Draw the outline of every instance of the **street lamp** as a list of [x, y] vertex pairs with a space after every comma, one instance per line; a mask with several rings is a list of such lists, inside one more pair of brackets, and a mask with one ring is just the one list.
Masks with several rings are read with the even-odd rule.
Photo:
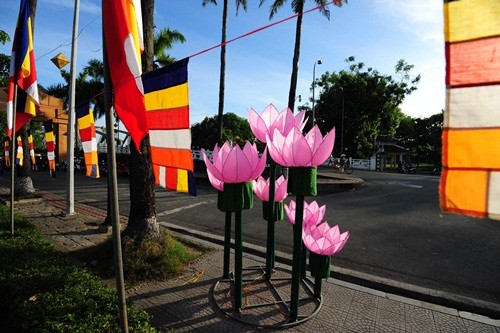
[[339, 89], [341, 90], [342, 96], [342, 106], [341, 123], [341, 156], [343, 152], [343, 144], [344, 126], [344, 90], [342, 86], [340, 86]]
[[313, 69], [313, 73], [312, 92], [312, 124], [314, 127], [315, 123], [315, 84], [316, 86], [315, 77], [315, 70], [316, 64], [320, 65], [322, 64], [322, 60], [318, 60], [314, 63]]

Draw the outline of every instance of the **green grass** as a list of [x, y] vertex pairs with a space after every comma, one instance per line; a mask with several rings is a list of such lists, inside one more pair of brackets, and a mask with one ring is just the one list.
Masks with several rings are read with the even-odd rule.
[[[0, 332], [120, 332], [119, 313], [116, 291], [105, 285], [94, 275], [87, 270], [76, 266], [72, 257], [55, 250], [54, 246], [45, 240], [39, 230], [16, 216], [15, 227], [15, 236], [11, 235], [10, 215], [7, 207], [1, 205], [0, 210]], [[200, 248], [194, 252], [192, 245], [188, 248], [171, 236], [166, 235], [156, 242], [145, 242], [138, 248], [130, 241], [125, 241], [124, 252], [124, 261], [127, 283], [136, 283], [151, 279], [157, 280], [174, 276], [183, 272], [187, 263], [191, 262], [207, 249]], [[149, 323], [149, 317], [145, 311], [133, 307], [131, 303], [127, 302], [129, 332], [157, 332]], [[101, 265], [107, 269], [108, 273], [114, 271], [108, 258], [113, 258], [111, 244], [105, 244], [100, 253], [102, 257], [106, 257], [108, 261], [102, 260]], [[82, 252], [75, 254], [77, 259], [81, 260], [90, 253], [97, 253], [96, 249], [88, 249], [89, 253]], [[101, 252], [107, 248], [108, 252]]]

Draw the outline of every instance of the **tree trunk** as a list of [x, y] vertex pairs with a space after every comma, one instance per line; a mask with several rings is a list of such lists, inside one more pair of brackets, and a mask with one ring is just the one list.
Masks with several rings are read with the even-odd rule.
[[301, 29], [302, 23], [304, 2], [303, 0], [298, 2], [298, 7], [297, 14], [298, 12], [296, 27], [296, 36], [295, 41], [294, 54], [292, 64], [292, 72], [290, 86], [288, 104], [288, 108], [290, 108], [292, 112], [294, 112], [294, 108], [298, 75], [298, 67], [300, 54], [301, 34]]
[[[156, 214], [154, 185], [155, 181], [151, 162], [149, 134], [141, 141], [140, 154], [132, 142], [129, 167], [130, 171], [130, 210], [128, 224], [124, 232], [124, 236], [129, 236], [135, 239], [136, 242], [141, 242], [143, 239], [159, 237], [160, 233], [159, 225]], [[142, 59], [143, 63], [143, 71], [146, 72], [153, 70], [153, 60], [154, 54], [153, 43], [154, 19], [153, 21], [154, 0], [141, 0], [144, 34], [144, 46], [145, 48]]]
[[[31, 161], [29, 151], [29, 146], [27, 133], [26, 128], [29, 125], [25, 125], [15, 135], [14, 142], [17, 142], [17, 136], [20, 136], [23, 148], [23, 166], [16, 166], [17, 172], [17, 176], [15, 180], [14, 189], [14, 193], [17, 198], [24, 198], [33, 196], [35, 192], [31, 176]], [[13, 158], [13, 162], [15, 162], [15, 155]]]
[[220, 78], [219, 93], [218, 116], [218, 137], [219, 145], [223, 143], [223, 125], [224, 103], [225, 81], [226, 54], [226, 46], [225, 44], [226, 40], [227, 22], [228, 4], [228, 0], [224, 0], [222, 22], [221, 52], [220, 55]]
[[[32, 196], [35, 192], [31, 176], [31, 162], [29, 152], [29, 146], [27, 132], [27, 128], [29, 124], [24, 125], [20, 131], [14, 134], [13, 137], [12, 144], [15, 146], [17, 142], [17, 138], [16, 134], [22, 137], [21, 138], [23, 149], [23, 167], [16, 166], [17, 176], [15, 180], [14, 189], [14, 193], [16, 197], [21, 198], [28, 197]], [[37, 0], [29, 0], [30, 11], [30, 15], [32, 31], [34, 37], [35, 17], [37, 4]], [[15, 157], [16, 156], [12, 156], [12, 163], [15, 163]], [[14, 149], [14, 155], [16, 151]]]
[[141, 143], [141, 155], [137, 150], [134, 144], [130, 145], [131, 149], [130, 162], [130, 210], [128, 224], [124, 232], [124, 236], [129, 236], [140, 242], [144, 239], [157, 238], [160, 234], [159, 224], [156, 216], [155, 197], [154, 187], [155, 179], [152, 170], [152, 165], [149, 147], [149, 134]]

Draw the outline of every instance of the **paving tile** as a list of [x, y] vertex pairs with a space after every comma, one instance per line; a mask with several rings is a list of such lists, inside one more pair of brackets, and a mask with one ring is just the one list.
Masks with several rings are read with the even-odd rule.
[[467, 331], [464, 323], [462, 318], [436, 312], [433, 312], [434, 318], [438, 333], [466, 333]]
[[375, 320], [370, 319], [355, 313], [349, 313], [346, 319], [345, 325], [343, 327], [343, 331], [348, 330], [346, 331], [361, 332], [366, 333], [375, 332]]
[[386, 298], [379, 298], [377, 306], [379, 310], [388, 311], [393, 313], [400, 314], [404, 317], [405, 311], [405, 307], [404, 303], [390, 299]]
[[432, 311], [424, 308], [408, 304], [405, 304], [405, 314], [406, 320], [418, 321], [425, 322], [433, 322], [434, 320], [433, 316]]
[[370, 306], [377, 308], [380, 297], [369, 294], [368, 293], [359, 291], [355, 291], [355, 292], [353, 296], [353, 302], [361, 303]]
[[372, 321], [376, 321], [377, 308], [371, 305], [355, 302], [353, 301], [349, 310], [349, 315], [355, 315], [359, 316], [364, 317]]
[[389, 332], [391, 332], [397, 329], [401, 332], [405, 330], [405, 317], [404, 312], [398, 313], [384, 310], [379, 308], [377, 309], [376, 322], [376, 327], [379, 332], [384, 332], [386, 328], [390, 329]]
[[406, 332], [417, 333], [436, 333], [438, 332], [435, 324], [433, 320], [419, 320], [415, 318], [410, 317], [406, 317], [405, 330]]
[[473, 321], [467, 319], [463, 319], [464, 324], [467, 332], [470, 333], [500, 333], [500, 327], [497, 327], [490, 325]]

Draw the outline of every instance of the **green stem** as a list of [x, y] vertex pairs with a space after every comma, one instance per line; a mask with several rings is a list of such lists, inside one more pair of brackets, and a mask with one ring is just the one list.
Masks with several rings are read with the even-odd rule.
[[243, 240], [242, 211], [236, 211], [235, 214], [235, 309], [240, 309], [242, 304], [242, 246]]
[[272, 272], [274, 268], [275, 262], [275, 207], [274, 203], [275, 197], [276, 166], [276, 163], [268, 156], [268, 160], [270, 165], [269, 192], [268, 224], [267, 229], [267, 236], [266, 259], [266, 277], [269, 281], [272, 276]]
[[231, 229], [231, 223], [232, 213], [230, 212], [226, 212], [225, 215], [225, 226], [224, 247], [223, 272], [223, 278], [228, 280], [229, 276], [230, 257]]
[[300, 194], [296, 194], [296, 200], [295, 223], [293, 229], [293, 254], [292, 279], [291, 294], [290, 313], [290, 317], [291, 321], [296, 321], [298, 317], [298, 309], [301, 274], [302, 256], [302, 229], [303, 219], [304, 199], [304, 195]]
[[321, 297], [322, 282], [322, 278], [320, 277], [315, 277], [314, 288], [314, 294], [316, 298], [320, 299]]

